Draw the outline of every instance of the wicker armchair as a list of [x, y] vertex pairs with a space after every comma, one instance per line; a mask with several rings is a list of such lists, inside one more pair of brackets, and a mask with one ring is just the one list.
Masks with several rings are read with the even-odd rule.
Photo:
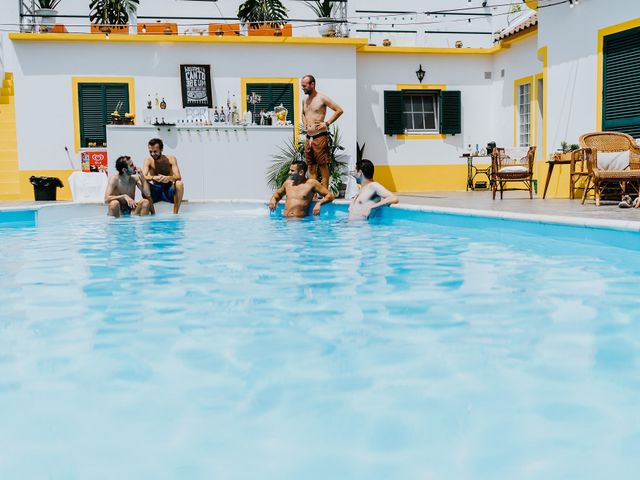
[[[627, 186], [631, 186], [638, 193], [640, 186], [640, 148], [631, 136], [617, 132], [595, 132], [582, 135], [579, 140], [581, 149], [576, 152], [575, 161], [586, 163], [588, 175], [582, 198], [583, 205], [590, 190], [594, 191], [596, 207], [600, 205], [601, 195], [605, 188], [612, 183], [620, 186], [624, 195]], [[630, 160], [629, 168], [622, 170], [604, 170], [598, 166], [598, 152], [620, 152], [629, 150]]]
[[[536, 147], [532, 146], [519, 153], [511, 153], [519, 151], [517, 149], [501, 148], [501, 147], [494, 149], [492, 156], [491, 183], [494, 201], [495, 200], [497, 191], [500, 190], [500, 197], [502, 200], [504, 191], [515, 190], [528, 190], [531, 198], [533, 198], [533, 170]], [[524, 188], [504, 188], [508, 182], [524, 183]]]

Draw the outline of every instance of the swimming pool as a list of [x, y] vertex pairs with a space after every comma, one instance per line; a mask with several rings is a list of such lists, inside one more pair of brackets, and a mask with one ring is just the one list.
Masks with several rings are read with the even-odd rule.
[[636, 232], [616, 232], [389, 210], [370, 223], [348, 224], [342, 207], [332, 209], [323, 218], [291, 221], [269, 216], [263, 204], [191, 205], [182, 215], [112, 220], [90, 209], [74, 208], [44, 215], [35, 228], [26, 216], [0, 232], [0, 478], [415, 479], [631, 478], [640, 466], [640, 391], [639, 252]]

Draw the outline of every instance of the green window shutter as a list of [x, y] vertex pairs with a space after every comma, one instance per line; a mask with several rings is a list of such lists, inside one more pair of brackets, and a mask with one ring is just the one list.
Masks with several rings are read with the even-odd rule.
[[602, 129], [606, 131], [616, 131], [626, 133], [635, 138], [640, 137], [640, 26], [604, 38], [603, 106]]
[[[281, 104], [288, 110], [287, 119], [295, 123], [294, 117], [297, 109], [294, 103], [293, 84], [280, 84], [254, 83], [252, 84], [247, 84], [247, 95], [254, 93], [260, 95], [261, 101], [255, 105], [255, 111], [257, 115], [261, 110], [272, 111]], [[246, 105], [247, 110], [253, 111], [253, 106], [247, 102]]]
[[440, 91], [440, 134], [461, 134], [461, 91]]
[[129, 112], [129, 105], [128, 84], [119, 84], [81, 83], [78, 87], [79, 110], [81, 147], [86, 148], [90, 142], [96, 142], [97, 146], [106, 146], [106, 125], [110, 123], [110, 115], [115, 109], [118, 103], [123, 102], [122, 106], [119, 111], [121, 115]]
[[389, 135], [404, 134], [403, 106], [402, 93], [401, 91], [384, 91], [384, 134]]

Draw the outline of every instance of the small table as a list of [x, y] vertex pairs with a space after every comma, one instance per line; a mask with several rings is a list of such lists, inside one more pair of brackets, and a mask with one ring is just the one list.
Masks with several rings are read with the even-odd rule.
[[566, 165], [571, 164], [571, 159], [564, 159], [551, 157], [546, 163], [548, 164], [548, 171], [546, 179], [542, 198], [545, 199], [548, 187], [553, 170], [556, 165]]
[[485, 168], [479, 168], [474, 165], [473, 164], [474, 159], [481, 158], [492, 158], [488, 155], [480, 155], [468, 156], [464, 155], [459, 158], [465, 158], [467, 161], [467, 185], [466, 190], [475, 190], [474, 182], [476, 175], [485, 175], [487, 178], [487, 187], [489, 187], [491, 183], [491, 161], [489, 161], [489, 166]]

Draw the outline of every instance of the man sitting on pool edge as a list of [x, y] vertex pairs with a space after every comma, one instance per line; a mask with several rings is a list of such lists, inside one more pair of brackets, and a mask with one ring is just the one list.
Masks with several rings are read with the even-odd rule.
[[368, 219], [374, 209], [384, 206], [384, 205], [397, 204], [399, 201], [397, 197], [379, 183], [373, 180], [374, 170], [374, 164], [369, 160], [363, 159], [356, 167], [356, 171], [353, 175], [358, 183], [361, 187], [359, 192], [353, 200], [349, 208], [349, 220], [364, 220]]
[[319, 194], [323, 198], [317, 201], [313, 209], [313, 215], [319, 215], [320, 211], [321, 205], [333, 201], [335, 197], [329, 190], [316, 180], [306, 178], [307, 164], [303, 161], [295, 161], [291, 163], [289, 170], [289, 177], [284, 183], [273, 195], [269, 203], [270, 210], [274, 211], [280, 199], [286, 195], [286, 201], [284, 211], [284, 216], [288, 217], [301, 218], [307, 216], [308, 212], [309, 206], [315, 194]]
[[[126, 156], [121, 156], [115, 161], [115, 166], [118, 173], [110, 179], [105, 194], [105, 203], [109, 206], [108, 211], [108, 215], [118, 218], [122, 215], [134, 214], [143, 216], [150, 214], [151, 202], [147, 199], [151, 195], [148, 184], [144, 177], [141, 170], [134, 165], [130, 157]], [[139, 202], [135, 202], [135, 190], [137, 186], [139, 188], [144, 198]]]
[[[176, 157], [163, 154], [163, 143], [161, 139], [157, 138], [153, 138], [148, 143], [149, 156], [144, 160], [143, 170], [145, 178], [149, 183], [151, 195], [150, 199], [155, 203], [162, 201], [173, 203], [173, 213], [177, 214], [180, 208], [184, 192], [184, 186], [181, 176]], [[152, 204], [150, 212], [155, 213]]]

